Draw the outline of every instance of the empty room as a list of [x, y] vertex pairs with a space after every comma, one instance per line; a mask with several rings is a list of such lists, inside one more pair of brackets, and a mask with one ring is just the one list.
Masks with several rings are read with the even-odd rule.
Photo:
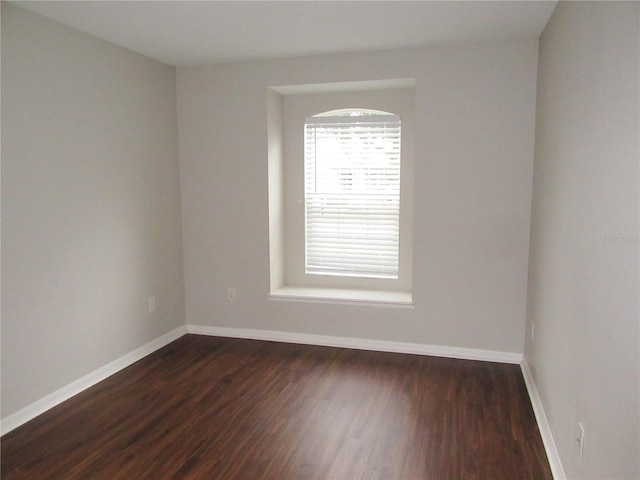
[[1, 477], [8, 480], [103, 479], [434, 479], [640, 479], [640, 2], [457, 1], [1, 1]]

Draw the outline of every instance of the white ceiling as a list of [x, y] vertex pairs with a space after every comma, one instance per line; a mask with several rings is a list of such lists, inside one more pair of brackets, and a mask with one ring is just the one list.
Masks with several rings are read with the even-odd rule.
[[16, 5], [171, 65], [186, 66], [245, 60], [289, 57], [307, 55], [385, 50], [412, 47], [493, 42], [515, 39], [538, 38], [556, 5], [556, 1], [390, 1], [71, 1], [15, 1]]

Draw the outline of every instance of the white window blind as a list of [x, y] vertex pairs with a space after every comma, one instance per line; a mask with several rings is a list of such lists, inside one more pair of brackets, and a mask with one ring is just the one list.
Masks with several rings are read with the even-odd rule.
[[305, 122], [305, 261], [306, 273], [315, 274], [398, 279], [399, 248], [401, 138], [400, 118], [396, 115], [369, 114], [353, 111], [334, 116], [322, 116], [308, 117]]

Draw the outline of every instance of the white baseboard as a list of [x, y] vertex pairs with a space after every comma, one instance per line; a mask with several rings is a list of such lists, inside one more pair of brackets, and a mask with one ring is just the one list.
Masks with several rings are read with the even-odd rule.
[[433, 345], [344, 337], [297, 333], [277, 331], [191, 325], [187, 325], [187, 333], [215, 336], [262, 340], [301, 344], [327, 346], [367, 350], [424, 355], [515, 364], [519, 364], [522, 360], [522, 354], [516, 353]]
[[1, 420], [0, 434], [3, 435], [79, 393], [123, 369], [186, 334], [188, 330], [184, 325], [170, 332], [117, 359], [44, 397]]
[[[3, 435], [79, 393], [121, 370], [188, 333], [214, 336], [253, 339], [291, 343], [402, 353], [516, 364], [522, 364], [522, 354], [517, 353], [422, 344], [309, 334], [265, 330], [243, 329], [207, 326], [187, 325], [178, 328], [156, 339], [42, 398], [11, 415], [1, 421], [0, 434]], [[565, 479], [561, 476], [556, 479]]]
[[525, 358], [520, 364], [524, 379], [532, 405], [534, 413], [543, 442], [552, 473], [554, 480], [566, 480], [566, 476], [564, 472], [551, 430], [531, 372]]

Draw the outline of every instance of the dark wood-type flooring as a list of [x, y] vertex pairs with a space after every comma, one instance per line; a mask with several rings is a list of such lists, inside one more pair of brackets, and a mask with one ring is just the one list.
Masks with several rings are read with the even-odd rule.
[[313, 346], [187, 335], [4, 436], [1, 442], [2, 480], [181, 479], [440, 479], [552, 479], [551, 474], [519, 367], [514, 365]]

